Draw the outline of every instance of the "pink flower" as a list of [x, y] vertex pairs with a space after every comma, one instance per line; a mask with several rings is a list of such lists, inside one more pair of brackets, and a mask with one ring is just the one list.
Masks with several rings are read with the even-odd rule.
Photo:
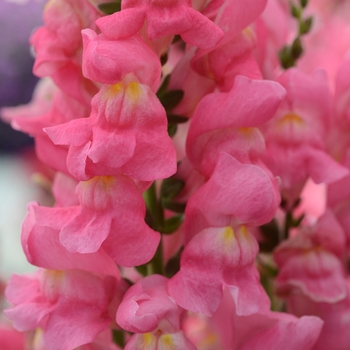
[[8, 284], [6, 291], [6, 298], [14, 306], [4, 312], [14, 323], [14, 327], [21, 331], [33, 330], [38, 327], [43, 328], [45, 346], [47, 350], [69, 350], [84, 344], [93, 342], [99, 333], [108, 328], [112, 320], [108, 312], [108, 308], [112, 301], [116, 292], [116, 281], [113, 277], [94, 274], [77, 270], [60, 271], [54, 270], [40, 270], [33, 275], [13, 275]]
[[170, 348], [188, 350], [195, 349], [194, 345], [188, 340], [181, 330], [181, 324], [186, 312], [175, 303], [166, 291], [167, 278], [160, 275], [151, 275], [141, 280], [131, 287], [125, 294], [117, 312], [117, 322], [123, 329], [137, 333], [129, 339], [125, 348], [127, 350], [148, 349], [160, 350]]
[[279, 294], [287, 296], [298, 291], [315, 301], [319, 302], [323, 301], [332, 303], [337, 302], [345, 298], [347, 290], [344, 267], [342, 261], [345, 251], [345, 236], [344, 231], [331, 212], [327, 211], [323, 216], [321, 216], [315, 227], [303, 227], [297, 235], [281, 243], [274, 253], [275, 260], [280, 269], [276, 281], [276, 289]]
[[348, 285], [346, 298], [337, 302], [317, 302], [303, 294], [297, 293], [289, 296], [287, 300], [288, 311], [298, 316], [299, 317], [305, 315], [314, 315], [319, 317], [325, 322], [320, 335], [313, 349], [322, 350], [334, 349], [335, 350], [345, 350], [348, 348], [350, 337], [348, 330], [350, 326], [350, 307], [349, 284], [349, 280], [347, 284]]
[[59, 1], [51, 1], [45, 9], [44, 16], [45, 25], [36, 30], [31, 39], [31, 43], [36, 51], [36, 59], [34, 67], [34, 73], [40, 77], [51, 76], [57, 85], [71, 96], [88, 105], [92, 95], [96, 92], [96, 85], [92, 82], [84, 78], [81, 72], [81, 51], [82, 45], [81, 30], [88, 27], [95, 28], [94, 22], [100, 15], [94, 6], [92, 6], [88, 0], [61, 0]]
[[102, 33], [111, 39], [115, 40], [132, 36], [138, 32], [146, 22], [147, 35], [151, 41], [165, 36], [180, 34], [184, 41], [196, 46], [206, 48], [213, 47], [222, 38], [223, 34], [221, 30], [212, 22], [200, 13], [193, 9], [189, 0], [179, 0], [175, 1], [169, 0], [124, 0], [122, 4], [122, 11], [113, 14], [99, 19], [96, 22]]
[[226, 93], [213, 93], [206, 96], [199, 103], [192, 118], [187, 141], [187, 154], [194, 167], [206, 176], [210, 176], [214, 169], [220, 152], [226, 152], [230, 154], [242, 163], [257, 163], [265, 150], [265, 144], [263, 136], [257, 127], [265, 123], [272, 118], [282, 100], [285, 96], [285, 90], [276, 82], [251, 80], [243, 76], [237, 76], [231, 90]]
[[161, 72], [161, 65], [158, 57], [139, 36], [135, 36], [115, 41], [102, 34], [98, 35], [92, 30], [86, 28], [82, 33], [84, 43], [83, 62], [83, 72], [84, 76], [92, 80], [105, 84], [118, 84], [127, 74], [132, 73], [136, 77], [136, 81], [151, 87], [152, 91], [156, 91], [160, 82]]
[[71, 253], [80, 253], [84, 254], [97, 252], [101, 246], [106, 253], [120, 265], [129, 267], [146, 263], [153, 257], [159, 243], [160, 237], [159, 233], [151, 229], [144, 221], [146, 208], [142, 196], [134, 183], [131, 179], [121, 175], [117, 177], [96, 177], [88, 181], [80, 183], [76, 190], [80, 206], [60, 208], [49, 208], [33, 206], [35, 227], [43, 229], [47, 227], [59, 232], [59, 239], [62, 245]]
[[209, 227], [223, 227], [238, 224], [242, 224], [250, 226], [258, 226], [268, 222], [273, 218], [279, 205], [280, 199], [279, 193], [276, 182], [271, 176], [260, 167], [250, 164], [242, 164], [229, 154], [222, 152], [219, 155], [215, 169], [209, 180], [194, 193], [189, 200], [186, 209], [186, 218], [184, 224], [185, 238], [185, 242], [189, 242], [192, 237], [202, 230]]
[[203, 313], [208, 316], [212, 315], [218, 307], [223, 296], [222, 287], [226, 286], [235, 300], [238, 315], [249, 315], [259, 311], [269, 309], [269, 301], [259, 281], [259, 274], [254, 265], [255, 258], [258, 251], [258, 246], [255, 239], [244, 225], [238, 225], [233, 227], [213, 227], [205, 229], [195, 235], [185, 248], [182, 254], [180, 271], [168, 282], [168, 289], [169, 293], [179, 305], [188, 310]]
[[71, 174], [79, 180], [85, 180], [97, 176], [124, 174], [132, 178], [145, 181], [150, 181], [171, 176], [176, 170], [176, 156], [174, 147], [167, 131], [167, 121], [164, 108], [149, 87], [133, 81], [124, 81], [114, 85], [104, 85], [92, 101], [92, 115], [87, 119], [78, 119], [62, 125], [44, 129], [56, 145], [69, 145], [69, 150], [67, 160], [67, 167]]

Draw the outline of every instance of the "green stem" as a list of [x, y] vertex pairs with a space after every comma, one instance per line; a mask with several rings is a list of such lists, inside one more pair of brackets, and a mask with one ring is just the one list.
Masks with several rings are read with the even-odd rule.
[[[159, 232], [163, 232], [164, 220], [164, 211], [159, 199], [157, 197], [156, 186], [154, 181], [153, 184], [149, 188], [144, 194], [144, 198], [146, 203], [147, 209], [152, 219], [151, 228]], [[147, 265], [147, 275], [156, 274], [163, 274], [163, 250], [162, 241], [160, 241], [159, 245], [155, 254], [151, 261]]]

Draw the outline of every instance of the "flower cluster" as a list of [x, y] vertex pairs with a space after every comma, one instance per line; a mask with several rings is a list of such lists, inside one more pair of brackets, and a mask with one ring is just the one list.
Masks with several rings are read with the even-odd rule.
[[[44, 25], [33, 33], [31, 41], [36, 57], [34, 73], [41, 78], [30, 105], [2, 109], [2, 116], [15, 128], [34, 136], [37, 157], [55, 172], [52, 181], [53, 207], [31, 202], [22, 229], [21, 242], [28, 261], [39, 268], [33, 275], [13, 275], [4, 292], [11, 306], [4, 311], [16, 330], [26, 333], [32, 349], [39, 350], [105, 349], [148, 350], [334, 349], [346, 350], [349, 343], [350, 298], [348, 262], [350, 250], [350, 123], [350, 62], [345, 55], [350, 46], [340, 42], [336, 52], [319, 46], [319, 39], [329, 28], [335, 32], [343, 29], [350, 38], [350, 12], [345, 4], [333, 4], [331, 0], [302, 0], [289, 3], [281, 0], [50, 0], [44, 9]], [[305, 195], [309, 185], [322, 184], [327, 191], [324, 208], [316, 216]]]

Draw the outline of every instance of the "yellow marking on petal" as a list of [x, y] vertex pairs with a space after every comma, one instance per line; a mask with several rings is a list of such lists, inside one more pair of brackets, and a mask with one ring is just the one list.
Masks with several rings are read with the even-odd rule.
[[216, 343], [217, 341], [217, 335], [213, 332], [210, 333], [204, 338], [202, 342], [204, 346], [205, 345], [212, 345]]
[[164, 345], [169, 346], [173, 346], [174, 344], [174, 342], [172, 336], [169, 334], [165, 334], [161, 336], [161, 340]]
[[154, 342], [155, 338], [153, 334], [149, 333], [144, 333], [143, 336], [143, 342], [145, 346], [149, 346]]
[[246, 226], [244, 225], [243, 224], [240, 228], [241, 233], [247, 238], [249, 233], [249, 232]]
[[249, 41], [254, 42], [256, 38], [256, 35], [253, 29], [249, 26], [247, 27], [246, 28], [242, 30], [242, 33]]
[[304, 123], [303, 119], [298, 115], [294, 113], [288, 113], [278, 121], [278, 125], [282, 126], [283, 125], [288, 124], [292, 124], [303, 125]]
[[223, 234], [223, 238], [225, 243], [227, 244], [231, 242], [234, 238], [234, 230], [229, 226], [228, 226], [224, 229]]
[[139, 100], [142, 93], [142, 90], [140, 84], [136, 82], [130, 82], [126, 88], [126, 95], [131, 101], [135, 103]]
[[119, 83], [111, 85], [107, 91], [107, 98], [112, 98], [116, 95], [122, 92], [124, 88], [124, 86], [122, 82], [119, 82]]
[[115, 182], [115, 177], [111, 176], [101, 176], [99, 180], [99, 184], [104, 188], [107, 189], [112, 186]]

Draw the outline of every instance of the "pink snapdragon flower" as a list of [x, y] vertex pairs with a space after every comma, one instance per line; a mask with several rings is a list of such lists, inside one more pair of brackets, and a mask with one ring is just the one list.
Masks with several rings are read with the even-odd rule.
[[325, 150], [325, 142], [326, 134], [331, 126], [331, 97], [326, 77], [323, 71], [316, 71], [311, 75], [307, 75], [296, 68], [288, 70], [280, 76], [278, 80], [287, 91], [286, 97], [273, 118], [267, 123], [261, 127], [265, 137], [267, 149], [263, 160], [275, 176], [281, 177], [281, 189], [284, 196], [291, 202], [297, 198], [308, 177], [312, 178], [315, 183], [331, 183], [347, 175], [348, 170], [333, 159]]
[[222, 152], [219, 156], [215, 169], [209, 180], [196, 191], [191, 197], [188, 202], [185, 213], [186, 217], [184, 224], [185, 243], [188, 243], [194, 236], [205, 228], [214, 227], [225, 227], [234, 224], [241, 224], [251, 226], [257, 226], [262, 225], [268, 222], [273, 218], [280, 203], [280, 197], [276, 181], [266, 172], [261, 167], [250, 164], [242, 164], [229, 154]]
[[193, 9], [190, 0], [179, 0], [175, 1], [171, 0], [124, 0], [122, 3], [122, 11], [113, 14], [99, 19], [96, 22], [102, 33], [111, 39], [116, 40], [132, 36], [138, 32], [145, 23], [148, 38], [152, 41], [165, 36], [171, 36], [176, 34], [180, 34], [183, 40], [188, 43], [200, 47], [207, 48], [212, 47], [219, 42], [223, 35], [222, 31], [211, 21], [199, 12]]
[[224, 31], [225, 35], [221, 41], [213, 48], [198, 50], [191, 62], [193, 68], [200, 74], [206, 77], [212, 78], [219, 87], [221, 91], [229, 91], [232, 86], [235, 76], [239, 74], [252, 78], [259, 79], [261, 75], [258, 65], [252, 54], [252, 50], [256, 44], [256, 36], [253, 29], [249, 26], [262, 12], [266, 4], [267, 0], [262, 0], [254, 1], [250, 0], [243, 3], [236, 1], [224, 1], [215, 18], [215, 23]]
[[48, 3], [44, 12], [44, 19], [45, 25], [36, 30], [31, 39], [31, 43], [34, 47], [36, 54], [36, 59], [34, 67], [34, 71], [35, 75], [42, 77], [50, 76], [60, 88], [83, 103], [88, 105], [92, 95], [96, 92], [96, 85], [91, 81], [83, 77], [81, 70], [81, 63], [82, 45], [81, 30], [85, 28], [95, 28], [95, 20], [101, 15], [93, 5], [87, 0], [53, 0]]
[[168, 281], [166, 277], [159, 275], [151, 275], [141, 280], [131, 287], [126, 292], [118, 309], [116, 318], [119, 325], [125, 330], [136, 333], [128, 341], [125, 348], [127, 350], [147, 349], [152, 350], [164, 350], [168, 349], [187, 350], [193, 350], [197, 348], [190, 342], [181, 330], [181, 325], [185, 315], [186, 311], [177, 305], [167, 292], [166, 287]]
[[112, 276], [99, 275], [77, 270], [60, 271], [40, 269], [37, 273], [30, 275], [13, 275], [8, 284], [6, 291], [6, 298], [14, 306], [4, 312], [14, 323], [14, 327], [20, 331], [32, 330], [38, 327], [43, 328], [45, 346], [47, 350], [69, 350], [84, 344], [93, 342], [99, 333], [108, 328], [112, 320], [111, 316], [108, 311], [116, 292], [116, 281]]
[[83, 62], [82, 68], [84, 76], [94, 81], [104, 84], [118, 84], [128, 73], [133, 73], [139, 83], [150, 86], [153, 92], [157, 90], [160, 81], [161, 73], [161, 65], [158, 57], [138, 35], [118, 40], [113, 40], [102, 34], [98, 35], [91, 29], [84, 29], [82, 33], [84, 43]]
[[220, 340], [222, 345], [219, 349], [226, 350], [278, 350], [282, 349], [295, 350], [309, 350], [313, 349], [321, 331], [323, 323], [320, 318], [313, 316], [304, 316], [299, 319], [292, 315], [285, 313], [268, 311], [246, 316], [241, 316], [237, 314], [235, 304], [227, 290], [224, 290], [224, 298], [217, 311], [207, 322], [210, 329], [215, 332]]
[[243, 76], [237, 76], [233, 85], [228, 93], [213, 93], [206, 96], [199, 103], [191, 120], [186, 146], [188, 157], [194, 167], [207, 177], [213, 172], [220, 152], [226, 152], [230, 154], [242, 163], [261, 164], [260, 159], [265, 150], [265, 144], [263, 136], [257, 127], [262, 125], [271, 119], [285, 96], [285, 90], [276, 82], [251, 80]]
[[242, 164], [229, 154], [221, 152], [215, 170], [208, 181], [203, 185], [190, 197], [185, 211], [186, 216], [184, 224], [185, 248], [181, 258], [181, 269], [169, 282], [169, 293], [181, 306], [189, 310], [210, 315], [214, 313], [222, 298], [222, 285], [227, 286], [235, 299], [239, 314], [248, 315], [257, 312], [268, 305], [267, 297], [260, 284], [258, 273], [254, 265], [255, 257], [258, 251], [257, 241], [249, 232], [249, 226], [257, 226], [269, 222], [274, 216], [280, 201], [279, 192], [271, 177], [259, 167], [251, 164]]
[[167, 122], [165, 110], [156, 96], [148, 86], [139, 83], [133, 76], [130, 82], [128, 79], [113, 85], [103, 85], [100, 91], [92, 100], [92, 115], [86, 119], [77, 119], [65, 124], [50, 128], [44, 129], [56, 145], [69, 145], [69, 150], [67, 158], [67, 167], [71, 174], [78, 180], [86, 180], [94, 176], [115, 175], [124, 174], [135, 179], [146, 181], [169, 177], [176, 172], [176, 152], [167, 131]]
[[317, 302], [303, 294], [297, 293], [290, 295], [287, 299], [287, 308], [289, 312], [299, 317], [305, 315], [314, 315], [319, 317], [325, 322], [320, 335], [313, 349], [316, 350], [326, 350], [330, 349], [339, 350], [345, 350], [349, 347], [350, 335], [348, 331], [350, 324], [350, 305], [349, 282], [348, 280], [346, 298], [340, 301], [331, 303], [327, 302]]
[[269, 300], [259, 281], [259, 275], [254, 263], [258, 248], [258, 244], [245, 225], [236, 225], [232, 227], [215, 227], [207, 228], [196, 234], [186, 246], [182, 254], [180, 271], [169, 281], [168, 286], [169, 293], [179, 305], [188, 310], [202, 313], [211, 317], [218, 307], [223, 296], [223, 285], [229, 290], [236, 303], [237, 315], [249, 315], [261, 311], [266, 311], [269, 307]]
[[51, 208], [32, 206], [34, 212], [33, 217], [33, 225], [38, 230], [50, 229], [58, 233], [60, 242], [69, 252], [84, 255], [88, 253], [94, 253], [99, 251], [100, 247], [115, 261], [120, 265], [129, 267], [146, 263], [153, 257], [160, 240], [159, 233], [151, 229], [144, 221], [146, 207], [140, 192], [132, 180], [125, 176], [121, 175], [116, 177], [96, 177], [88, 181], [79, 183], [76, 190], [79, 201], [79, 206], [59, 208]]
[[345, 275], [345, 270], [342, 262], [345, 252], [345, 234], [342, 228], [330, 210], [327, 210], [325, 214], [320, 217], [317, 223], [314, 227], [303, 227], [297, 235], [281, 243], [274, 252], [274, 259], [279, 267], [279, 271], [276, 281], [276, 289], [279, 294], [287, 296], [297, 291], [302, 293], [312, 300], [319, 302], [327, 302], [332, 303], [337, 302], [345, 298], [347, 293], [347, 285]]

